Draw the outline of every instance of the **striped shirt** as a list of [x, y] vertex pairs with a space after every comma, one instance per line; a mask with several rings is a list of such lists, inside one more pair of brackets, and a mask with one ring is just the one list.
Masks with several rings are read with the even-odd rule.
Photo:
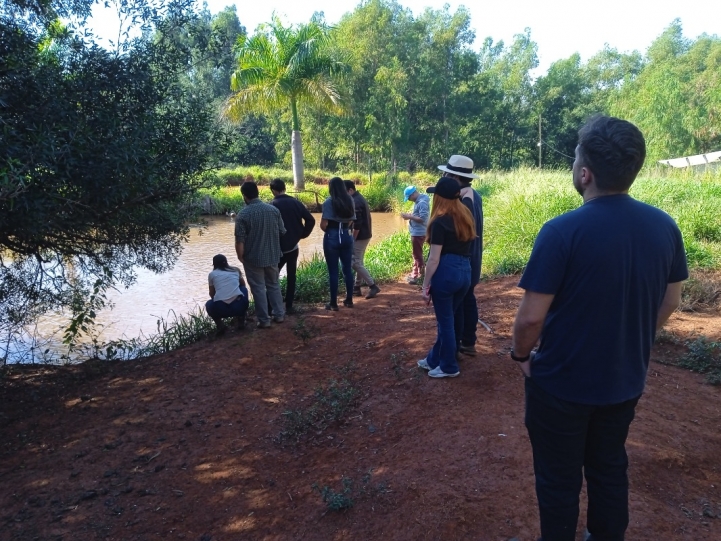
[[241, 210], [236, 219], [235, 226], [235, 242], [244, 244], [243, 258], [252, 266], [260, 267], [277, 266], [281, 257], [280, 236], [286, 232], [279, 209], [256, 198], [252, 200]]

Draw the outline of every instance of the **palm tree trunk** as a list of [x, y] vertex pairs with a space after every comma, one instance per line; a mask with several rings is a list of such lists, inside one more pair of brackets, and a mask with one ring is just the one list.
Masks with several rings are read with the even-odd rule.
[[294, 186], [296, 191], [300, 191], [304, 190], [304, 169], [302, 143], [301, 137], [300, 126], [297, 109], [296, 100], [291, 97], [291, 108], [293, 120], [293, 129], [291, 139], [291, 146], [292, 162], [294, 181]]
[[296, 191], [300, 191], [304, 190], [304, 173], [303, 154], [301, 136], [301, 132], [293, 129], [291, 140], [292, 165], [293, 169], [294, 185]]

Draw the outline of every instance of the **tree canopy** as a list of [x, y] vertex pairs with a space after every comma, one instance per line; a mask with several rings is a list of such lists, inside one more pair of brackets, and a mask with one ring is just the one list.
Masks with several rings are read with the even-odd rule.
[[341, 111], [341, 99], [335, 79], [344, 68], [343, 62], [335, 56], [330, 44], [328, 29], [320, 22], [314, 21], [296, 26], [285, 27], [275, 16], [272, 22], [264, 26], [253, 37], [240, 36], [237, 45], [237, 68], [231, 76], [231, 88], [234, 92], [227, 101], [226, 114], [232, 119], [240, 119], [246, 113], [260, 112], [270, 115], [289, 107], [291, 113], [293, 137], [292, 144], [295, 186], [299, 191], [304, 188], [302, 147], [300, 140], [299, 106], [307, 104], [317, 109], [332, 111]]
[[214, 148], [223, 146], [222, 131], [218, 130], [215, 110], [205, 96], [188, 92], [179, 75], [187, 70], [191, 52], [170, 38], [176, 29], [190, 23], [194, 16], [187, 3], [169, 3], [164, 11], [148, 20], [156, 30], [152, 35], [133, 40], [123, 52], [109, 52], [56, 20], [34, 19], [24, 3], [12, 3], [0, 13], [0, 279], [0, 330], [7, 334], [47, 310], [69, 308], [74, 315], [71, 333], [81, 331], [104, 301], [104, 290], [115, 285], [132, 283], [138, 267], [160, 272], [172, 266], [188, 233], [191, 195], [203, 184], [203, 173], [213, 166]]

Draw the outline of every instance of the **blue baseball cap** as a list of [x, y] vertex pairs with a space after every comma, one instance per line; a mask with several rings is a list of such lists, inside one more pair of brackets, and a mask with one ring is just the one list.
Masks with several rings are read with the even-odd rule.
[[404, 202], [408, 202], [410, 195], [411, 195], [416, 191], [416, 187], [412, 185], [408, 186], [404, 189]]

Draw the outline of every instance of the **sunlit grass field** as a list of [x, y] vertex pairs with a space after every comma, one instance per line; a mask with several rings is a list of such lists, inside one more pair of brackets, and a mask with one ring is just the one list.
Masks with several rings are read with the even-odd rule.
[[[519, 169], [511, 172], [485, 172], [473, 185], [483, 196], [484, 218], [484, 249], [482, 270], [484, 277], [521, 273], [529, 257], [535, 239], [542, 225], [549, 219], [579, 207], [583, 201], [572, 186], [570, 171], [539, 171], [535, 169]], [[689, 265], [693, 269], [721, 269], [721, 171], [699, 174], [686, 171], [662, 171], [642, 173], [631, 188], [631, 196], [667, 211], [677, 222], [684, 236]], [[411, 266], [410, 239], [407, 232], [400, 232], [369, 248], [366, 257], [366, 265], [377, 281], [393, 281], [409, 271]], [[411, 182], [421, 189], [434, 183], [438, 176], [432, 171], [411, 176], [407, 172], [392, 179], [382, 173], [358, 187], [374, 210], [390, 210], [409, 209], [411, 204], [402, 202], [402, 189]], [[327, 296], [327, 269], [321, 254], [300, 265], [297, 296], [300, 302], [320, 302]], [[204, 190], [202, 195], [211, 197], [218, 213], [236, 212], [244, 205], [237, 185]], [[327, 198], [327, 185], [307, 182], [307, 192], [298, 195], [302, 202], [312, 205]], [[254, 175], [265, 179], [279, 176], [279, 171], [271, 171], [262, 176], [258, 167]], [[261, 199], [269, 200], [273, 197], [267, 186], [260, 186]], [[292, 191], [292, 179], [285, 179]], [[344, 177], [360, 176], [353, 173]]]
[[[529, 169], [504, 173], [487, 173], [473, 185], [484, 195], [484, 252], [483, 275], [515, 274], [522, 271], [529, 256], [538, 231], [547, 220], [578, 207], [583, 202], [572, 185], [570, 172], [541, 172]], [[634, 198], [662, 209], [674, 218], [682, 231], [690, 268], [717, 269], [721, 267], [721, 174], [694, 175], [681, 173], [664, 175], [642, 173], [629, 191]]]

